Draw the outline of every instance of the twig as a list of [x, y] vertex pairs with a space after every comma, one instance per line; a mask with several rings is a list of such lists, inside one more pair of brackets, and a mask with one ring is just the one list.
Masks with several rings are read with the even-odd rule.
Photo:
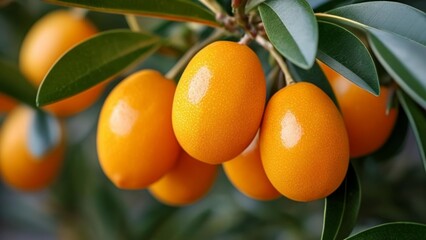
[[258, 43], [268, 51], [276, 61], [283, 72], [285, 76], [285, 80], [287, 85], [289, 85], [295, 83], [289, 71], [287, 66], [282, 57], [276, 50], [272, 44], [261, 36], [259, 34], [255, 39], [257, 43]]
[[210, 43], [214, 41], [220, 37], [225, 34], [225, 31], [221, 29], [217, 29], [207, 38], [201, 42], [191, 47], [168, 72], [165, 76], [166, 78], [170, 79], [174, 79], [178, 73], [182, 71], [182, 70], [197, 52], [204, 47]]
[[72, 8], [70, 11], [73, 16], [79, 19], [84, 19], [89, 11], [88, 9], [80, 8]]
[[125, 16], [127, 23], [132, 31], [137, 32], [141, 32], [141, 28], [137, 20], [136, 16], [132, 15], [125, 15]]

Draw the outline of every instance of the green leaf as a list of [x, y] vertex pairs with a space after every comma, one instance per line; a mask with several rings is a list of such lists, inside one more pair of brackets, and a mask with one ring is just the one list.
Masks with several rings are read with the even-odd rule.
[[121, 72], [129, 66], [138, 62], [148, 57], [158, 48], [159, 44], [158, 38], [141, 33], [124, 30], [113, 30], [101, 33], [76, 46], [60, 58], [51, 69], [41, 84], [38, 91], [37, 98], [37, 102], [38, 106], [47, 104], [72, 96], [89, 88]]
[[389, 138], [386, 142], [380, 149], [373, 153], [373, 157], [376, 159], [383, 160], [389, 159], [399, 153], [403, 148], [406, 137], [408, 130], [408, 120], [404, 112], [403, 111], [399, 111], [397, 120], [395, 124], [394, 128]]
[[51, 150], [59, 145], [62, 137], [61, 132], [61, 128], [60, 124], [56, 118], [49, 114], [42, 111], [35, 111], [31, 122], [27, 140], [30, 151], [32, 155], [36, 157], [36, 159], [40, 159]]
[[245, 10], [247, 12], [251, 11], [252, 9], [258, 6], [266, 0], [248, 0], [246, 5]]
[[327, 65], [360, 87], [377, 96], [380, 92], [380, 87], [376, 68], [373, 60], [367, 48], [359, 38], [346, 29], [332, 23], [322, 21], [318, 21], [319, 35], [319, 43], [317, 55], [318, 58]]
[[375, 29], [369, 29], [368, 40], [372, 49], [379, 61], [390, 75], [404, 91], [408, 93], [412, 98], [424, 108], [426, 108], [426, 69], [425, 65], [426, 61], [426, 47], [420, 44], [403, 37], [390, 33]]
[[288, 67], [290, 72], [291, 72], [292, 77], [298, 82], [303, 81], [312, 83], [324, 91], [333, 101], [336, 106], [339, 107], [339, 105], [331, 86], [329, 82], [326, 77], [317, 63], [313, 63], [315, 64], [308, 70], [305, 70], [298, 67], [290, 63], [288, 63]]
[[5, 61], [0, 60], [0, 91], [12, 97], [33, 107], [35, 107], [36, 91], [35, 87], [30, 83], [29, 83], [15, 66]]
[[322, 236], [321, 240], [337, 240], [342, 239], [350, 234], [357, 220], [361, 199], [361, 193], [359, 180], [352, 164], [349, 164], [347, 175], [340, 187], [331, 195], [327, 197], [325, 201], [324, 218]]
[[201, 5], [189, 0], [172, 0], [174, 1], [166, 0], [131, 0], [109, 1], [87, 0], [47, 0], [47, 2], [55, 4], [73, 7], [77, 7], [86, 8], [91, 10], [112, 13], [141, 15], [160, 18], [177, 21], [191, 21], [213, 26], [218, 26], [214, 14]]
[[346, 240], [385, 240], [394, 239], [415, 240], [424, 239], [426, 235], [426, 225], [417, 223], [407, 222], [394, 222], [392, 223], [388, 223], [376, 226], [368, 229], [350, 237], [346, 238]]
[[266, 32], [271, 42], [280, 53], [290, 61], [300, 67], [308, 70], [314, 63], [317, 49], [318, 39], [318, 29], [316, 19], [310, 6], [305, 0], [288, 0], [284, 1], [276, 0], [267, 0], [259, 6], [259, 11], [265, 27]]
[[378, 1], [376, 2], [369, 2], [350, 5], [342, 7], [332, 10], [327, 13], [347, 18], [377, 29], [383, 30], [397, 34], [422, 44], [426, 46], [426, 33], [425, 29], [426, 23], [426, 15], [421, 11], [405, 4], [393, 2]]
[[409, 97], [405, 92], [397, 90], [397, 94], [399, 101], [407, 116], [416, 139], [425, 170], [426, 170], [426, 152], [425, 154], [426, 148], [426, 116], [424, 110], [420, 109]]

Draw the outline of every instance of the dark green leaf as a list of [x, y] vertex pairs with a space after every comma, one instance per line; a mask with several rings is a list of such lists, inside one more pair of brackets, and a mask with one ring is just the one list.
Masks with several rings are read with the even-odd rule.
[[350, 234], [357, 220], [361, 199], [361, 193], [359, 180], [352, 164], [350, 164], [346, 177], [340, 187], [331, 195], [327, 197], [325, 201], [324, 218], [322, 237], [321, 240], [337, 240], [342, 239]]
[[302, 68], [308, 69], [314, 64], [317, 49], [318, 39], [318, 29], [316, 20], [310, 5], [304, 0], [289, 0], [285, 1], [273, 0], [267, 0], [259, 6], [259, 11], [265, 27], [266, 32], [270, 40], [277, 50], [285, 57], [293, 63]]
[[372, 49], [379, 61], [390, 75], [404, 91], [408, 93], [413, 99], [423, 107], [426, 108], [426, 69], [425, 65], [426, 61], [426, 47], [420, 44], [403, 37], [390, 33], [375, 29], [368, 29], [368, 40]]
[[378, 1], [376, 2], [369, 2], [350, 5], [342, 7], [330, 11], [327, 13], [350, 19], [374, 28], [383, 30], [397, 34], [422, 44], [426, 46], [426, 33], [425, 29], [426, 23], [426, 15], [419, 10], [405, 4], [393, 2]]
[[415, 136], [418, 146], [421, 158], [422, 158], [425, 171], [426, 169], [426, 152], [425, 154], [426, 148], [426, 116], [425, 112], [421, 109], [411, 100], [407, 94], [402, 91], [397, 91], [397, 95], [400, 103], [406, 114], [409, 120], [410, 124]]
[[319, 31], [319, 43], [317, 55], [318, 58], [327, 65], [357, 85], [375, 95], [379, 95], [380, 89], [378, 77], [374, 62], [368, 50], [361, 40], [351, 32], [337, 25], [328, 22], [318, 21]]
[[156, 1], [148, 0], [131, 0], [109, 1], [87, 0], [47, 0], [47, 2], [60, 5], [85, 8], [96, 11], [124, 14], [130, 14], [141, 15], [179, 21], [190, 21], [197, 22], [213, 26], [217, 26], [218, 24], [215, 19], [215, 15], [202, 6], [189, 0], [176, 0], [172, 1], [168, 0], [154, 0]]
[[350, 237], [346, 238], [346, 240], [385, 240], [394, 239], [415, 240], [424, 239], [426, 235], [426, 225], [417, 223], [405, 222], [394, 222], [392, 223], [388, 223], [376, 226], [368, 229]]
[[21, 74], [19, 70], [13, 65], [0, 59], [0, 91], [5, 93], [16, 99], [29, 105], [35, 107], [36, 91], [35, 87], [28, 82]]
[[56, 118], [49, 114], [41, 111], [35, 111], [33, 116], [28, 134], [28, 144], [31, 154], [37, 158], [41, 158], [51, 150], [59, 145], [62, 137], [61, 128], [60, 124]]
[[71, 96], [83, 91], [121, 72], [129, 66], [151, 55], [159, 46], [157, 38], [141, 33], [124, 30], [112, 30], [97, 35], [78, 45], [69, 51], [58, 60], [46, 76], [39, 88], [37, 96], [37, 105], [43, 105], [48, 104]]
[[397, 120], [395, 124], [394, 128], [389, 138], [385, 144], [377, 151], [373, 153], [373, 157], [377, 159], [384, 160], [388, 159], [394, 156], [400, 152], [403, 148], [404, 145], [403, 145], [406, 138], [408, 127], [408, 120], [404, 112], [403, 111], [399, 111]]
[[335, 96], [331, 86], [329, 82], [326, 77], [317, 63], [313, 63], [315, 64], [308, 70], [301, 69], [294, 65], [289, 63], [288, 66], [293, 78], [298, 82], [300, 81], [304, 81], [309, 82], [314, 84], [318, 87], [320, 88], [332, 99], [336, 106], [339, 106], [338, 102]]

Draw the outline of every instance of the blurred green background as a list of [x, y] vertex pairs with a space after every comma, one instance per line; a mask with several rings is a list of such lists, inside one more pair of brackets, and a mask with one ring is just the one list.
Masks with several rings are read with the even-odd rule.
[[[28, 193], [20, 192], [3, 185], [0, 180], [0, 239], [182, 239], [319, 239], [321, 234], [324, 204], [323, 200], [307, 203], [299, 203], [282, 198], [268, 202], [261, 202], [249, 199], [234, 189], [224, 175], [222, 169], [213, 188], [205, 198], [193, 205], [179, 208], [166, 206], [153, 199], [147, 191], [122, 191], [114, 187], [101, 171], [96, 154], [96, 124], [102, 102], [109, 91], [120, 79], [112, 83], [101, 99], [87, 111], [66, 120], [68, 143], [66, 158], [59, 179], [49, 188], [40, 192]], [[410, 221], [426, 223], [426, 177], [411, 129], [394, 134], [394, 142], [372, 156], [352, 161], [361, 180], [362, 198], [360, 213], [354, 232], [382, 223], [394, 221]], [[34, 0], [22, 0], [18, 1], [0, 1], [0, 58], [17, 65], [20, 45], [27, 31], [34, 22], [46, 13], [59, 7]], [[164, 37], [175, 39], [173, 49], [163, 49], [142, 64], [137, 68], [154, 68], [164, 73], [171, 68], [181, 54], [195, 42], [204, 37], [212, 30], [197, 26], [143, 18], [139, 18], [146, 29]], [[90, 12], [88, 16], [100, 30], [128, 28], [123, 16], [110, 14]], [[425, 11], [425, 1], [403, 1]], [[267, 71], [267, 63], [266, 54], [261, 49], [257, 49]], [[309, 1], [314, 6], [319, 6], [328, 1]], [[355, 1], [330, 1], [336, 4]], [[406, 119], [401, 118], [401, 126], [406, 126]], [[230, 1], [222, 1], [228, 5]]]

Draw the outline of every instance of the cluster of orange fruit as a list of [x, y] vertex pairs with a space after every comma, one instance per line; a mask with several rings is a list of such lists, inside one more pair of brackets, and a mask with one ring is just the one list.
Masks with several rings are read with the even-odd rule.
[[[100, 163], [107, 177], [118, 187], [124, 189], [148, 189], [158, 200], [171, 205], [183, 205], [193, 203], [205, 195], [214, 183], [218, 168], [222, 164], [226, 174], [235, 187], [249, 197], [260, 200], [272, 200], [282, 195], [297, 201], [310, 201], [326, 197], [339, 187], [346, 174], [350, 158], [370, 154], [382, 146], [389, 136], [396, 121], [397, 109], [392, 109], [389, 114], [385, 113], [389, 90], [382, 86], [380, 96], [376, 97], [356, 86], [326, 66], [321, 65], [331, 84], [339, 102], [341, 113], [327, 95], [313, 84], [303, 82], [291, 84], [280, 90], [266, 104], [266, 83], [261, 64], [257, 56], [248, 46], [228, 41], [217, 41], [200, 50], [188, 64], [177, 85], [154, 70], [142, 70], [127, 77], [113, 89], [103, 105], [98, 124], [97, 141], [97, 150]], [[37, 86], [57, 58], [72, 45], [97, 32], [84, 20], [78, 19], [66, 12], [57, 12], [47, 16], [33, 27], [23, 45], [21, 53], [21, 69]], [[6, 120], [0, 138], [0, 167], [5, 182], [20, 189], [34, 189], [33, 181], [13, 179], [31, 175], [23, 170], [28, 162], [37, 166], [49, 161], [36, 161], [27, 150], [24, 156], [18, 156], [10, 149], [28, 149], [26, 138], [31, 110], [15, 110]], [[66, 46], [52, 44], [51, 33], [43, 34], [45, 39], [37, 40], [35, 31], [43, 31], [42, 22], [55, 17], [85, 22], [81, 26], [61, 25], [61, 31], [69, 27], [75, 30], [69, 35], [61, 33], [67, 41], [74, 37], [85, 35]], [[31, 68], [41, 60], [37, 57], [49, 51], [50, 47], [63, 50], [35, 70]], [[97, 87], [55, 104], [81, 98], [87, 92], [96, 91], [90, 94], [95, 100], [103, 88]], [[74, 110], [55, 111], [52, 105], [45, 109], [61, 116], [73, 114]], [[29, 46], [49, 42], [40, 54]], [[21, 129], [20, 137], [11, 130], [19, 125]], [[40, 167], [39, 175], [54, 175]], [[52, 155], [63, 155], [63, 150], [52, 150]], [[78, 102], [91, 104], [94, 100], [85, 99]], [[26, 119], [19, 123], [18, 118]]]
[[315, 85], [303, 82], [292, 84], [275, 93], [266, 106], [266, 83], [260, 61], [252, 50], [245, 45], [227, 41], [217, 41], [200, 50], [187, 65], [177, 85], [154, 70], [142, 70], [123, 80], [110, 94], [104, 104], [98, 124], [97, 147], [99, 159], [104, 172], [117, 187], [125, 189], [147, 189], [160, 201], [172, 205], [190, 204], [204, 196], [214, 182], [216, 169], [219, 164], [223, 165], [226, 174], [235, 187], [248, 196], [260, 200], [274, 199], [282, 195], [297, 201], [310, 201], [326, 197], [338, 188], [347, 173], [349, 158], [368, 154], [378, 149], [389, 137], [396, 119], [396, 111], [392, 110], [389, 116], [385, 114], [388, 90], [383, 87], [381, 97], [376, 97], [359, 88], [323, 64], [326, 74], [329, 78], [341, 106], [343, 117], [330, 98]]

